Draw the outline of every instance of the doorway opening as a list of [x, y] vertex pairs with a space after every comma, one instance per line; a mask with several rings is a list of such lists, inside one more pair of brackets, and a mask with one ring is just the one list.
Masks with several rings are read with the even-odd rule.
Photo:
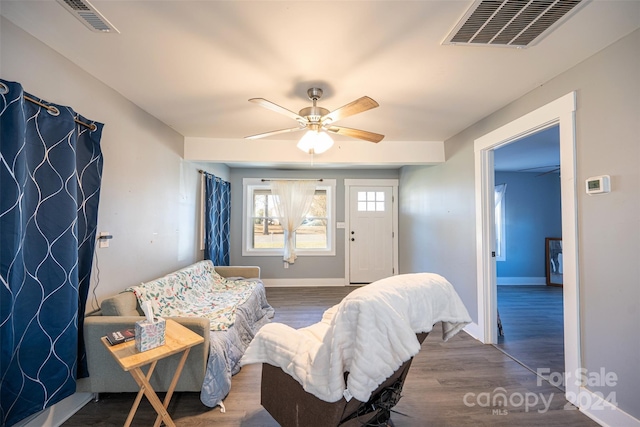
[[[578, 285], [577, 228], [575, 150], [575, 111], [576, 107], [575, 92], [572, 92], [503, 126], [475, 140], [474, 146], [475, 156], [476, 216], [477, 240], [478, 316], [478, 338], [485, 343], [496, 344], [498, 339], [498, 318], [495, 249], [495, 202], [494, 151], [499, 148], [522, 138], [557, 125], [559, 130], [560, 142], [560, 175], [563, 252], [563, 285], [562, 289], [564, 310], [563, 314], [564, 360], [565, 372], [577, 372], [581, 369]], [[580, 392], [580, 385], [569, 381], [565, 386], [565, 396], [574, 404]]]
[[533, 372], [547, 378], [552, 372], [565, 372], [564, 357], [563, 297], [561, 286], [561, 268], [562, 253], [556, 250], [549, 251], [548, 245], [561, 245], [562, 228], [561, 217], [560, 158], [559, 125], [555, 125], [493, 150], [496, 192], [496, 247], [497, 307], [499, 315], [499, 327], [496, 347]]

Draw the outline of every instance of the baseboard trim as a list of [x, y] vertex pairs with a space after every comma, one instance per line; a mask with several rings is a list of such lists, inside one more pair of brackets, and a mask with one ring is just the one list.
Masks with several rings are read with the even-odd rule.
[[474, 322], [472, 322], [464, 327], [464, 331], [475, 339], [479, 341], [481, 340], [478, 338], [482, 335], [478, 324]]
[[603, 426], [618, 427], [618, 426], [633, 427], [640, 427], [640, 420], [632, 416], [619, 408], [602, 397], [582, 387], [574, 403], [582, 405], [579, 410], [594, 421]]
[[345, 278], [311, 278], [289, 279], [285, 278], [267, 279], [263, 278], [262, 281], [266, 287], [323, 287], [346, 286], [347, 284]]
[[60, 426], [90, 401], [93, 397], [93, 393], [75, 393], [68, 397], [38, 413], [16, 424], [14, 427], [56, 427]]
[[497, 285], [515, 285], [513, 286], [522, 285], [546, 285], [546, 277], [497, 277]]

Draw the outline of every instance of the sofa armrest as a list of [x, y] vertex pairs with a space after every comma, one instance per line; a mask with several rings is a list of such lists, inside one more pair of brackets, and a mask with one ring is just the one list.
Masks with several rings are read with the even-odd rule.
[[124, 291], [120, 293], [104, 299], [101, 303], [101, 307], [100, 311], [103, 316], [143, 316], [144, 314], [139, 305], [136, 297], [133, 292]]
[[260, 278], [260, 266], [215, 266], [215, 271], [222, 276], [226, 278], [233, 277], [256, 278]]
[[[140, 316], [86, 316], [84, 322], [84, 335], [87, 357], [89, 377], [78, 382], [77, 391], [82, 391], [98, 393], [103, 392], [137, 392], [139, 388], [129, 373], [122, 370], [100, 339], [109, 332], [133, 327], [136, 321], [145, 319]], [[210, 331], [210, 321], [205, 318], [195, 317], [191, 318], [170, 318], [202, 336], [205, 342], [192, 347], [177, 385], [176, 391], [200, 391], [204, 380], [209, 351]], [[167, 390], [179, 361], [181, 353], [159, 361], [151, 380], [154, 389], [158, 392]]]

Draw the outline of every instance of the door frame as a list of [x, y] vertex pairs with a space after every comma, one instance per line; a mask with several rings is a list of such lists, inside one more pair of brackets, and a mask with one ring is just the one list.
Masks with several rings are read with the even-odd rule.
[[398, 195], [399, 179], [344, 179], [345, 199], [345, 232], [344, 236], [345, 254], [345, 285], [350, 285], [350, 251], [348, 233], [350, 226], [350, 197], [351, 187], [367, 186], [374, 187], [392, 187], [392, 228], [394, 237], [392, 242], [393, 246], [393, 258], [392, 262], [394, 275], [398, 275], [398, 268], [399, 264], [398, 259]]
[[[493, 236], [494, 230], [494, 174], [493, 151], [501, 146], [508, 144], [523, 137], [554, 125], [559, 125], [560, 141], [560, 162], [564, 272], [563, 277], [564, 336], [565, 358], [565, 371], [572, 375], [582, 369], [579, 306], [579, 289], [576, 166], [575, 143], [575, 126], [576, 92], [574, 91], [531, 112], [475, 140], [474, 144], [475, 160], [476, 221], [477, 255], [478, 340], [491, 344], [497, 342], [497, 296], [495, 262], [491, 256], [495, 244]], [[580, 390], [579, 385], [574, 381], [565, 381], [565, 396], [571, 401], [575, 400]]]

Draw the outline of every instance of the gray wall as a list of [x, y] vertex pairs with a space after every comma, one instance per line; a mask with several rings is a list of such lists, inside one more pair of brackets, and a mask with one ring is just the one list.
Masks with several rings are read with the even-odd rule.
[[[345, 196], [344, 179], [399, 179], [399, 173], [398, 169], [378, 169], [374, 170], [340, 169], [291, 170], [234, 168], [231, 172], [231, 224], [230, 261], [231, 265], [256, 265], [261, 267], [261, 276], [266, 279], [313, 278], [345, 278], [345, 256], [344, 229], [336, 229], [336, 256], [301, 256], [297, 258], [295, 264], [290, 265], [288, 269], [283, 269], [282, 256], [242, 256], [242, 240], [243, 178], [315, 178], [336, 179], [336, 221], [345, 221]], [[293, 144], [291, 149], [296, 149]]]
[[447, 157], [444, 165], [419, 167], [415, 166], [401, 168], [399, 191], [399, 267], [400, 273], [431, 272], [441, 274], [452, 283], [463, 300], [472, 318], [476, 322], [477, 316], [475, 238], [475, 225], [473, 145], [451, 140], [445, 146]]
[[[602, 368], [617, 375], [616, 397], [620, 408], [640, 420], [640, 408], [637, 404], [640, 393], [640, 345], [637, 328], [640, 323], [640, 189], [640, 77], [640, 29], [446, 141], [445, 145], [447, 160], [445, 164], [431, 167], [406, 167], [401, 170], [400, 252], [401, 272], [434, 271], [448, 277], [458, 290], [473, 319], [477, 322], [476, 246], [474, 200], [474, 159], [473, 144], [475, 139], [572, 91], [577, 91], [576, 123], [578, 238], [580, 317], [583, 368], [596, 373]], [[602, 174], [611, 174], [612, 193], [606, 195], [587, 196], [583, 186], [586, 178]], [[602, 391], [606, 396], [612, 389], [590, 386], [591, 391]]]
[[507, 187], [504, 200], [505, 205], [505, 228], [506, 260], [497, 262], [497, 277], [532, 277], [541, 278], [546, 277], [545, 237], [562, 237], [560, 179], [558, 173], [541, 174], [528, 172], [495, 172], [495, 184], [506, 183]]
[[88, 309], [97, 308], [97, 302], [140, 282], [150, 280], [202, 259], [202, 252], [198, 248], [199, 177], [198, 168], [207, 167], [212, 173], [228, 178], [228, 168], [222, 164], [212, 167], [182, 161], [182, 136], [126, 99], [121, 95], [4, 18], [0, 18], [0, 74], [4, 79], [20, 82], [26, 91], [52, 102], [70, 106], [85, 117], [105, 123], [101, 144], [104, 157], [104, 164], [97, 231], [109, 231], [113, 236], [109, 248], [96, 248], [96, 261], [100, 269], [99, 281], [94, 267]]

